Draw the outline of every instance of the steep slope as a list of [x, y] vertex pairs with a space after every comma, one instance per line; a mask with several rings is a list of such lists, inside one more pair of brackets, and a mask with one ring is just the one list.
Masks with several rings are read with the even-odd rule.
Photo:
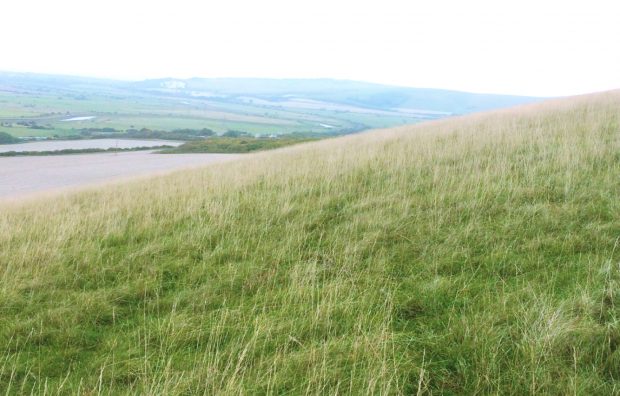
[[17, 205], [0, 206], [0, 388], [5, 393], [39, 393], [244, 394], [424, 393], [447, 394], [501, 393], [612, 394], [620, 385], [619, 270], [620, 202], [620, 92], [611, 92], [318, 142], [251, 156], [237, 162]]

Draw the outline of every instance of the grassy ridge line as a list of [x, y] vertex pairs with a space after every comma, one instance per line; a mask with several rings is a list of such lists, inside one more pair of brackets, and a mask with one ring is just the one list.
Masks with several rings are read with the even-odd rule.
[[0, 212], [0, 325], [0, 387], [7, 392], [39, 393], [52, 389], [70, 393], [293, 393], [493, 393], [610, 394], [618, 391], [619, 333], [616, 289], [620, 280], [618, 261], [620, 162], [618, 158], [620, 93], [616, 92], [354, 136], [255, 154], [235, 162], [25, 205], [6, 205]]

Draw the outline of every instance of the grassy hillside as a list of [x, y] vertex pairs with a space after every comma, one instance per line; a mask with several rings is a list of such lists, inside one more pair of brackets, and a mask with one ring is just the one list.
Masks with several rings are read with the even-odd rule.
[[0, 210], [0, 385], [2, 393], [129, 394], [425, 394], [614, 394], [620, 390], [620, 247], [620, 92], [615, 92], [323, 141], [248, 156], [237, 162], [23, 203], [4, 203]]

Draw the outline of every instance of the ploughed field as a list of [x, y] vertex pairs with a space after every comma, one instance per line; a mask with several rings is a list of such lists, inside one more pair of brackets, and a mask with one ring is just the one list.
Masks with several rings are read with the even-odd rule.
[[22, 157], [0, 157], [0, 199], [7, 198], [20, 198], [36, 193], [47, 192], [105, 182], [109, 182], [124, 178], [176, 170], [229, 160], [238, 157], [233, 154], [185, 154], [165, 155], [154, 153], [150, 151], [137, 151], [132, 152], [46, 156]]
[[620, 199], [620, 92], [610, 92], [298, 145], [276, 151], [250, 154], [226, 163], [24, 203], [4, 203], [0, 208], [0, 387], [1, 393], [133, 394], [616, 394], [620, 388]]

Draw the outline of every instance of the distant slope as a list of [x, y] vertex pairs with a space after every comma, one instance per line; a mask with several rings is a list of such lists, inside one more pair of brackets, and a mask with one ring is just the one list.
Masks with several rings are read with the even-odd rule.
[[326, 102], [386, 110], [394, 110], [405, 109], [411, 112], [418, 110], [455, 114], [462, 114], [506, 107], [538, 101], [542, 98], [503, 95], [477, 94], [446, 90], [397, 87], [355, 81], [324, 79], [267, 79], [245, 78], [222, 78], [208, 79], [195, 78], [185, 80], [171, 79], [149, 80], [136, 83], [136, 87], [150, 90], [183, 93], [205, 93], [223, 97], [251, 97], [283, 101], [292, 98], [303, 98]]
[[548, 102], [521, 108], [343, 137], [246, 157], [237, 162], [16, 205], [3, 205], [0, 211], [0, 388], [2, 393], [167, 394], [614, 394], [620, 386], [619, 363], [620, 207], [620, 91]]

